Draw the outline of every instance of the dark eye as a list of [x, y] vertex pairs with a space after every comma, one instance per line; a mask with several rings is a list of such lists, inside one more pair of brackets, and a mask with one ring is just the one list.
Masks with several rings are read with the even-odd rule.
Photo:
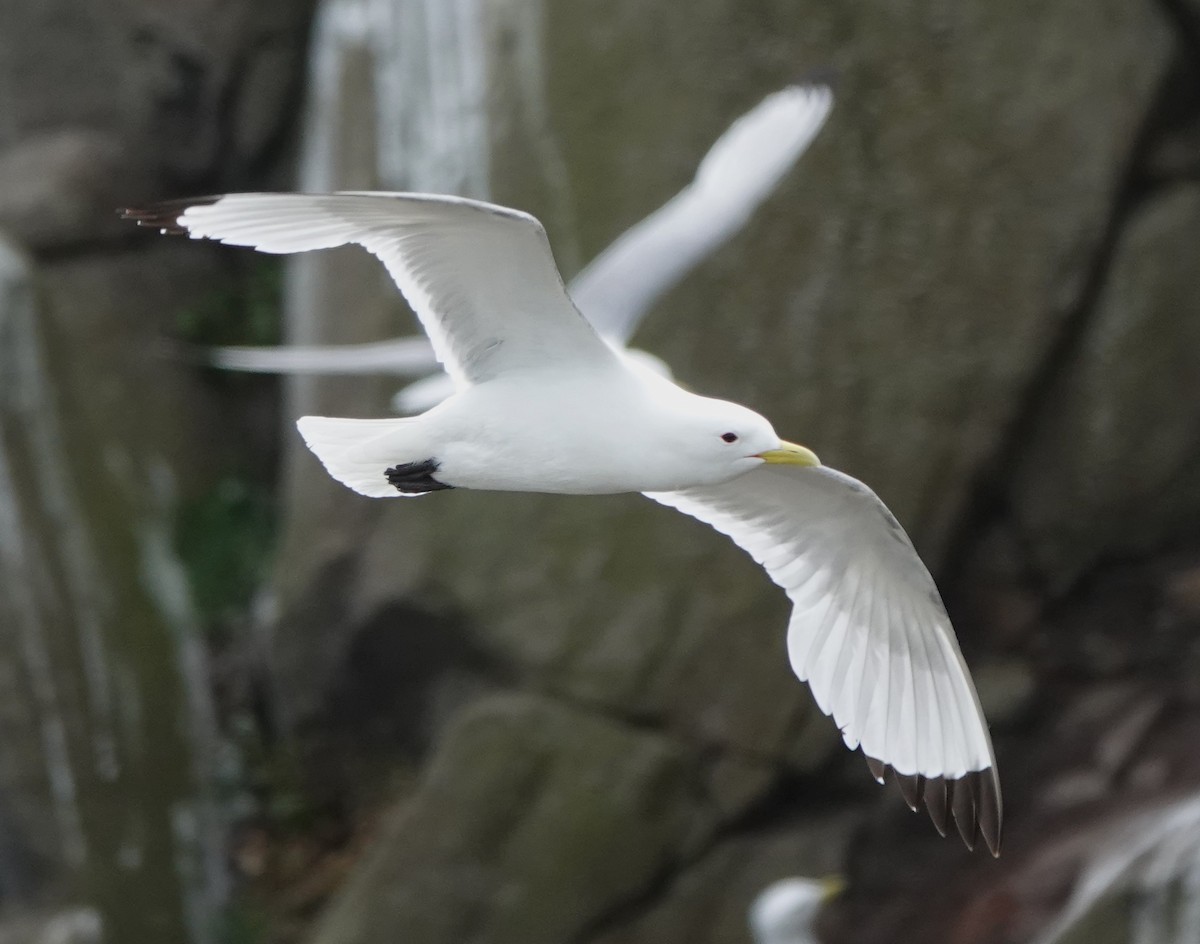
[[727, 432], [722, 434], [721, 438], [724, 442], [729, 443], [734, 443], [739, 439], [738, 435], [732, 432]]

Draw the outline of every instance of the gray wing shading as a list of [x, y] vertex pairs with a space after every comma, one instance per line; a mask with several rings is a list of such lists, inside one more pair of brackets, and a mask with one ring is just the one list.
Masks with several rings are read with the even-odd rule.
[[786, 592], [794, 605], [786, 636], [789, 656], [795, 674], [809, 684], [819, 708], [833, 717], [850, 749], [861, 747], [877, 780], [893, 771], [911, 808], [924, 801], [940, 833], [952, 815], [968, 847], [980, 831], [993, 854], [999, 849], [1002, 802], [989, 733], [971, 680], [935, 584], [899, 524], [874, 493], [859, 481], [826, 467], [763, 466], [728, 483], [646, 496], [710, 524], [748, 552]]
[[292, 253], [358, 243], [382, 260], [420, 320], [441, 363], [458, 384], [479, 383], [505, 372], [556, 364], [611, 363], [614, 355], [577, 311], [562, 285], [544, 229], [534, 217], [514, 210], [462, 198], [421, 194], [344, 192], [332, 194], [233, 194], [192, 201], [180, 201], [124, 212], [142, 225], [274, 253]]
[[570, 293], [580, 309], [600, 333], [625, 345], [656, 300], [742, 227], [806, 149], [822, 126], [832, 106], [832, 91], [824, 85], [798, 85], [775, 92], [734, 122], [703, 158], [693, 182], [662, 207], [621, 235], [570, 283]]

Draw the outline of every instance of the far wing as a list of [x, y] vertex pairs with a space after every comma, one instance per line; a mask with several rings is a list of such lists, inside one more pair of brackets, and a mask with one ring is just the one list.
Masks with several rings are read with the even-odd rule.
[[694, 267], [743, 227], [752, 213], [773, 190], [819, 131], [832, 107], [832, 92], [824, 85], [791, 86], [769, 96], [734, 122], [703, 158], [694, 181], [662, 207], [621, 235], [571, 282], [569, 290], [579, 308], [602, 335], [625, 345], [655, 300], [679, 281]]
[[207, 349], [204, 354], [209, 364], [223, 369], [263, 373], [316, 374], [392, 374], [402, 376], [422, 376], [437, 368], [437, 360], [427, 339], [420, 335], [369, 343], [305, 346], [220, 346]]
[[438, 371], [415, 381], [407, 385], [393, 395], [390, 405], [395, 412], [405, 415], [415, 415], [433, 408], [454, 393], [454, 386], [450, 377], [442, 371]]
[[992, 852], [999, 848], [1001, 797], [990, 738], [978, 700], [936, 586], [900, 525], [874, 493], [859, 481], [826, 467], [763, 466], [728, 483], [646, 496], [709, 523], [749, 553], [794, 602], [786, 640], [793, 671], [809, 684], [820, 710], [833, 716], [849, 748], [861, 747], [878, 779], [892, 768], [911, 807], [923, 800], [943, 834], [951, 811], [968, 846], [973, 846], [978, 827]]
[[140, 224], [274, 253], [291, 253], [357, 243], [381, 259], [421, 321], [438, 358], [458, 384], [484, 381], [504, 372], [548, 365], [612, 363], [614, 355], [577, 311], [564, 290], [542, 224], [526, 213], [463, 198], [422, 194], [345, 192], [332, 194], [233, 194], [198, 200], [173, 202], [124, 212]]

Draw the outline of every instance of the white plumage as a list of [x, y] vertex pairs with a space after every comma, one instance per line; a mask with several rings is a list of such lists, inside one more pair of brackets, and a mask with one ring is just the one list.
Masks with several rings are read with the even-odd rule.
[[754, 944], [818, 944], [815, 925], [820, 910], [826, 902], [841, 892], [844, 883], [837, 878], [817, 880], [796, 877], [778, 880], [767, 887], [753, 900], [748, 917]]

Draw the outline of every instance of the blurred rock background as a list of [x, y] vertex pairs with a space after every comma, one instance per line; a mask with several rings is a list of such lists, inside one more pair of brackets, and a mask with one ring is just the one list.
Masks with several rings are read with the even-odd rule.
[[[307, 2], [7, 0], [0, 20], [0, 941], [610, 944], [744, 943], [746, 905], [778, 876], [845, 871], [850, 891], [822, 917], [824, 941], [1016, 944], [1046, 933], [1125, 829], [1143, 835], [1200, 789], [1200, 444], [1200, 9], [1187, 0], [821, 4], [788, 0], [326, 0]], [[275, 382], [206, 372], [188, 357], [189, 343], [380, 339], [412, 323], [379, 266], [351, 250], [295, 263], [132, 231], [112, 209], [158, 197], [253, 188], [376, 187], [454, 191], [520, 206], [542, 217], [567, 275], [687, 182], [704, 150], [738, 113], [816, 66], [837, 72], [837, 106], [815, 145], [745, 231], [661, 304], [635, 341], [670, 361], [685, 384], [755, 406], [826, 461], [870, 482], [904, 522], [941, 583], [993, 726], [1006, 793], [1007, 837], [999, 862], [940, 839], [845, 751], [783, 659], [786, 602], [751, 562], [715, 533], [633, 496], [587, 499], [455, 493], [411, 503], [369, 503], [328, 480], [291, 431], [300, 411], [383, 415], [392, 384], [359, 380]], [[1195, 841], [1164, 867], [1089, 906], [1070, 940], [1194, 941]]]

